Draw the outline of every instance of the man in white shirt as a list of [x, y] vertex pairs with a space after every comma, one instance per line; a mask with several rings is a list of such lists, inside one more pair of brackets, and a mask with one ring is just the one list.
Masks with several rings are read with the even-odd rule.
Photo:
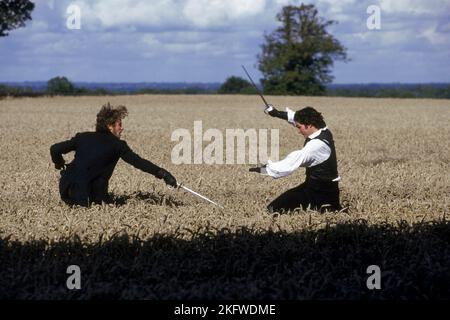
[[332, 134], [328, 128], [320, 112], [311, 107], [306, 107], [296, 112], [286, 108], [286, 112], [280, 111], [269, 105], [265, 110], [266, 114], [286, 120], [297, 128], [299, 133], [303, 135], [306, 139], [303, 148], [292, 152], [283, 160], [276, 162], [268, 161], [266, 166], [254, 168], [250, 168], [250, 172], [257, 172], [268, 175], [274, 178], [281, 178], [289, 175], [299, 167], [306, 167], [306, 178], [304, 182], [298, 186], [287, 191], [274, 200], [268, 205], [268, 209], [271, 213], [278, 212], [282, 212], [299, 208], [305, 210], [308, 208], [321, 211], [337, 211], [342, 209], [339, 200], [339, 190], [338, 183], [340, 180], [337, 169], [336, 153]]

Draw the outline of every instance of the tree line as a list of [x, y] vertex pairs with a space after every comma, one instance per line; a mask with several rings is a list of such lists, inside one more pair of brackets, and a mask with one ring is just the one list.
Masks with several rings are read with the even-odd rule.
[[[131, 95], [142, 94], [233, 94], [256, 95], [257, 92], [250, 82], [240, 77], [230, 76], [217, 90], [198, 87], [189, 87], [180, 89], [162, 88], [144, 88], [126, 92], [102, 88], [93, 88], [77, 87], [65, 77], [56, 77], [49, 80], [45, 90], [36, 91], [31, 87], [0, 85], [0, 98], [11, 97], [28, 97], [51, 96], [95, 96], [129, 94]], [[450, 99], [450, 84], [355, 84], [351, 85], [331, 85], [327, 86], [324, 93], [320, 94], [321, 96], [340, 97], [362, 97], [385, 98], [423, 98]]]
[[124, 91], [101, 87], [91, 88], [77, 86], [64, 76], [58, 76], [48, 80], [45, 89], [36, 89], [31, 86], [23, 86], [0, 84], [0, 98], [8, 97], [28, 97], [51, 96], [100, 96], [104, 95], [139, 94], [212, 94], [217, 93], [217, 90], [207, 89], [199, 87], [191, 87], [171, 89], [172, 88], [145, 88], [133, 89]]
[[[360, 84], [338, 85], [327, 85], [321, 93], [312, 94], [308, 92], [304, 95], [313, 96], [346, 97], [361, 97], [384, 98], [423, 98], [450, 99], [450, 84], [388, 84]], [[218, 92], [222, 94], [257, 94], [251, 83], [242, 78], [237, 79], [234, 76], [229, 78], [221, 87]], [[274, 95], [279, 94], [275, 92]]]

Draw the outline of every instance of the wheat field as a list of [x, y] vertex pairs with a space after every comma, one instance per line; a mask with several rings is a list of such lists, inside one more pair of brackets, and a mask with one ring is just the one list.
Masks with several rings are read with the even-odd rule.
[[[450, 125], [450, 100], [333, 98], [319, 97], [266, 97], [270, 102], [281, 109], [288, 106], [296, 110], [308, 105], [320, 110], [334, 135], [340, 176], [341, 203], [348, 208], [347, 212], [323, 214], [310, 210], [271, 216], [266, 211], [267, 204], [284, 191], [304, 181], [304, 169], [300, 168], [291, 176], [278, 180], [248, 172], [249, 164], [220, 165], [194, 164], [174, 165], [171, 160], [171, 152], [176, 143], [171, 140], [171, 133], [178, 128], [185, 128], [192, 132], [194, 121], [201, 120], [204, 128], [279, 129], [280, 159], [303, 145], [304, 139], [291, 125], [265, 115], [258, 96], [184, 95], [134, 95], [130, 96], [28, 98], [0, 100], [0, 299], [86, 299], [98, 297], [119, 299], [450, 299], [450, 228], [448, 220], [450, 205]], [[95, 205], [89, 208], [65, 206], [58, 198], [58, 173], [51, 162], [49, 148], [54, 143], [70, 138], [78, 132], [94, 130], [96, 113], [107, 101], [128, 106], [129, 115], [123, 122], [125, 130], [122, 137], [135, 152], [171, 172], [181, 182], [224, 206], [223, 210], [205, 202], [184, 191], [168, 189], [163, 182], [119, 160], [108, 188], [117, 201], [116, 205]], [[82, 271], [81, 290], [67, 290], [68, 265], [79, 265]], [[381, 290], [369, 290], [366, 285], [368, 265], [378, 265], [381, 270]], [[67, 154], [65, 160], [70, 161], [74, 154]]]

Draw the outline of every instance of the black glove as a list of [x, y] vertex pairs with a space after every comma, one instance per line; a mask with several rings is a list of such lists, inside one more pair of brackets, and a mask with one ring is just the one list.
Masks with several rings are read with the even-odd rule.
[[250, 167], [249, 172], [254, 172], [261, 173], [261, 167], [256, 167], [255, 168], [251, 168]]
[[268, 112], [269, 115], [273, 117], [284, 118], [283, 116], [283, 112], [281, 112], [273, 107], [271, 111]]
[[159, 178], [164, 180], [167, 185], [171, 186], [176, 188], [178, 186], [177, 183], [177, 182], [174, 176], [166, 170], [164, 169], [160, 169], [158, 173], [158, 176]]

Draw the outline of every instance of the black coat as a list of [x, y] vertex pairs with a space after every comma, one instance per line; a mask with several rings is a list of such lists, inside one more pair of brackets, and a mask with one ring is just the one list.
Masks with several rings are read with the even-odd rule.
[[[108, 182], [120, 157], [126, 162], [143, 171], [151, 174], [161, 179], [164, 171], [158, 166], [149, 161], [142, 158], [131, 150], [125, 141], [121, 140], [109, 132], [104, 132], [91, 132], [77, 133], [72, 139], [55, 144], [50, 147], [51, 158], [57, 168], [64, 166], [64, 160], [62, 155], [75, 150], [75, 158], [62, 172], [60, 182], [60, 191], [61, 197], [64, 201], [81, 205], [88, 205], [91, 201], [100, 202], [107, 199], [107, 194]], [[99, 195], [99, 190], [93, 190], [93, 185], [101, 189]]]

